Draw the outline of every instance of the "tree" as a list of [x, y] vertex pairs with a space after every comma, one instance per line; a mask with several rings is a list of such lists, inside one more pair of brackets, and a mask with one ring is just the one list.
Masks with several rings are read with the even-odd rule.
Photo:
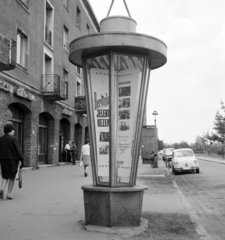
[[159, 140], [158, 138], [158, 151], [162, 150], [164, 148], [164, 144], [163, 140]]
[[208, 134], [205, 134], [205, 137], [211, 141], [217, 141], [221, 143], [222, 143], [222, 155], [224, 158], [224, 152], [225, 134], [225, 106], [223, 101], [221, 101], [221, 109], [223, 113], [222, 113], [219, 111], [218, 110], [215, 117], [214, 126], [215, 133]]

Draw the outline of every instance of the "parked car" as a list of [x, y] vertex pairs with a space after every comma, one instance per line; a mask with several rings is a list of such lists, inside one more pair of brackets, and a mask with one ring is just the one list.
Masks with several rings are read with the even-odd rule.
[[172, 156], [173, 154], [174, 148], [167, 148], [163, 149], [162, 157], [165, 162], [166, 160], [171, 161], [172, 160]]
[[188, 148], [185, 148], [181, 149], [177, 149], [173, 151], [172, 164], [172, 170], [174, 174], [179, 173], [177, 172], [192, 171], [196, 171], [196, 173], [199, 173], [200, 171], [199, 163], [192, 149]]

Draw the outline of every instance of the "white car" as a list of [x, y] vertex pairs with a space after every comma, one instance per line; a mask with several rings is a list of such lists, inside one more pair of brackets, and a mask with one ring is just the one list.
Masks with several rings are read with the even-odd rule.
[[185, 148], [181, 149], [176, 149], [173, 151], [172, 164], [172, 170], [174, 174], [185, 171], [196, 171], [196, 173], [199, 173], [200, 171], [199, 163], [192, 149], [188, 148]]

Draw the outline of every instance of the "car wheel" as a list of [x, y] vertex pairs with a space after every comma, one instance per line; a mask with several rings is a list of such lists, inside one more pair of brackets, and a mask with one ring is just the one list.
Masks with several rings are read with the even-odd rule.
[[198, 169], [200, 168], [196, 169], [196, 173], [200, 173], [200, 169]]
[[173, 166], [172, 171], [174, 175], [177, 175], [177, 173], [174, 168]]

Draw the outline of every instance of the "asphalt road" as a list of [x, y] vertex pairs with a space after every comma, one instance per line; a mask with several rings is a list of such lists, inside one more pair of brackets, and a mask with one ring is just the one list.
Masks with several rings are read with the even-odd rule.
[[198, 216], [202, 224], [209, 235], [210, 239], [217, 240], [224, 240], [225, 238], [225, 179], [225, 165], [209, 162], [199, 160], [200, 164], [200, 174], [192, 173], [182, 173], [172, 177], [177, 183], [183, 193], [192, 207]]

